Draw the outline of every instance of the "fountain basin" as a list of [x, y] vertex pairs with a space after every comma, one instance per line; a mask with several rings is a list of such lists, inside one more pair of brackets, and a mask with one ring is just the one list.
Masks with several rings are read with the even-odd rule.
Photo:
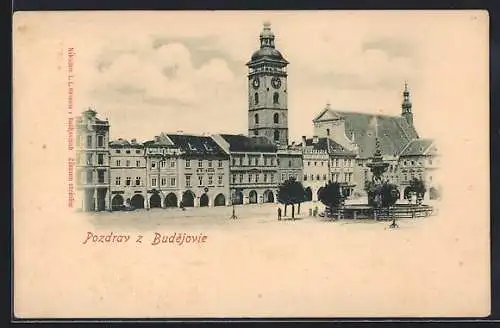
[[371, 206], [362, 204], [354, 204], [352, 205], [347, 205], [337, 208], [333, 208], [325, 213], [328, 218], [341, 219], [365, 219], [388, 220], [403, 218], [410, 218], [427, 217], [435, 214], [435, 209], [433, 206], [424, 204], [420, 205], [410, 204], [397, 204], [389, 208], [375, 208]]

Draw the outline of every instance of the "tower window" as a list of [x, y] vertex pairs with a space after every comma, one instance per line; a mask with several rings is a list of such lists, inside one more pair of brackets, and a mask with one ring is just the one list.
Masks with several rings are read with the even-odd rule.
[[278, 104], [279, 102], [279, 93], [277, 92], [276, 91], [273, 95], [273, 102], [274, 104]]
[[255, 123], [255, 124], [259, 124], [259, 115], [257, 114], [254, 115]]
[[279, 122], [279, 117], [278, 113], [275, 113], [273, 117], [273, 120], [275, 124], [278, 124]]
[[257, 136], [259, 135], [258, 130], [254, 130], [254, 135]]
[[256, 106], [259, 102], [259, 97], [258, 93], [255, 93], [254, 96], [254, 103]]
[[330, 129], [326, 129], [326, 132], [327, 136], [330, 136]]
[[280, 131], [276, 130], [274, 132], [274, 140], [277, 140], [275, 141], [279, 140], [280, 134], [279, 136], [279, 132]]

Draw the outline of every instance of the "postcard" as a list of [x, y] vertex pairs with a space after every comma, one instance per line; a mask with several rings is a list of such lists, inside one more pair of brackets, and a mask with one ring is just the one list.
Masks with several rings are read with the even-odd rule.
[[490, 314], [489, 117], [489, 19], [486, 11], [199, 11], [17, 12], [13, 20], [13, 128], [14, 134], [13, 297], [15, 317], [23, 319], [85, 318], [247, 318], [485, 317]]

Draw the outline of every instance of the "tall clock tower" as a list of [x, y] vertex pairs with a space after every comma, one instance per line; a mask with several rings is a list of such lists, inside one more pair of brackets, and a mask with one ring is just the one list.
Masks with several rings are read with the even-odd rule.
[[288, 119], [287, 96], [287, 75], [286, 68], [289, 63], [275, 47], [275, 36], [271, 29], [270, 23], [266, 22], [260, 35], [260, 49], [254, 52], [250, 60], [247, 64], [249, 69], [248, 80], [248, 99], [249, 103], [248, 116], [248, 132], [249, 136], [265, 136], [276, 143], [282, 145], [288, 145]]

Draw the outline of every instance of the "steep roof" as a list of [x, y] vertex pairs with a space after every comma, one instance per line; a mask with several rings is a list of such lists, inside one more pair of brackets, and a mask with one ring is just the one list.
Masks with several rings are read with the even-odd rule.
[[186, 155], [201, 156], [227, 156], [226, 152], [210, 137], [206, 136], [171, 134], [166, 134], [167, 137], [173, 142], [175, 146], [181, 149]]
[[430, 139], [414, 139], [403, 149], [400, 155], [401, 156], [411, 156], [428, 155], [433, 154], [436, 152], [435, 147], [430, 147], [433, 146], [434, 140]]
[[229, 150], [233, 152], [277, 152], [277, 147], [269, 139], [263, 136], [250, 137], [242, 135], [221, 134], [221, 137], [228, 142], [230, 146]]
[[139, 143], [134, 139], [133, 139], [129, 142], [128, 140], [120, 138], [117, 139], [109, 142], [109, 147], [114, 148], [143, 148], [144, 146], [140, 143]]
[[338, 111], [327, 108], [322, 111], [314, 120], [313, 122], [331, 120], [343, 120], [345, 123], [345, 133], [350, 139], [353, 134], [355, 141], [359, 146], [360, 158], [369, 158], [375, 153], [375, 139], [377, 130], [383, 155], [395, 156], [399, 154], [402, 150], [411, 140], [419, 138], [414, 126], [409, 124], [404, 117], [398, 116], [381, 115], [356, 112]]
[[156, 137], [152, 140], [151, 140], [144, 142], [144, 146], [146, 147], [153, 148], [177, 148], [177, 146], [172, 143], [172, 141], [167, 138], [166, 134], [162, 133], [158, 136], [154, 136]]
[[316, 150], [327, 150], [329, 154], [337, 155], [349, 155], [354, 156], [357, 154], [351, 151], [350, 151], [344, 147], [333, 140], [328, 138], [322, 137], [324, 138], [318, 138], [318, 142], [317, 143], [313, 143], [313, 139], [312, 138], [308, 139], [306, 139], [306, 146], [311, 146]]

